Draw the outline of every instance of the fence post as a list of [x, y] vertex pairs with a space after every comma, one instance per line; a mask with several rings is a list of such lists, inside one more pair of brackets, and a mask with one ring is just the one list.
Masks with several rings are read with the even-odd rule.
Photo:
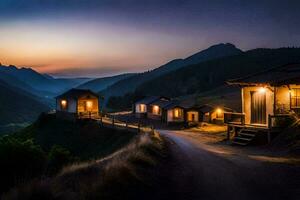
[[115, 120], [113, 115], [112, 120], [112, 125], [114, 128], [115, 124]]
[[126, 129], [128, 129], [128, 120], [126, 120]]
[[231, 126], [227, 125], [227, 140], [230, 140], [230, 127]]
[[271, 141], [271, 134], [272, 122], [272, 118], [270, 114], [268, 116], [268, 131], [267, 135], [268, 139], [268, 143], [272, 142]]
[[138, 127], [138, 134], [140, 131], [140, 122], [139, 120]]

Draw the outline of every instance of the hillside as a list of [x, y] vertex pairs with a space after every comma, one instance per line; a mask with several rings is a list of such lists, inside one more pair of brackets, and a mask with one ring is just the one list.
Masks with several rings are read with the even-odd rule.
[[223, 104], [225, 102], [226, 105], [240, 111], [240, 105], [232, 105], [231, 96], [238, 96], [233, 92], [237, 92], [236, 88], [229, 87], [224, 88], [225, 82], [226, 80], [240, 77], [273, 67], [294, 62], [300, 62], [300, 48], [281, 48], [279, 49], [256, 49], [245, 52], [239, 55], [230, 56], [216, 59], [185, 67], [158, 77], [139, 85], [133, 93], [129, 93], [123, 96], [116, 97], [112, 97], [108, 100], [107, 107], [111, 109], [115, 109], [119, 110], [130, 108], [132, 103], [137, 99], [135, 98], [150, 95], [160, 95], [172, 97], [179, 97], [194, 94], [198, 94], [199, 96], [197, 102], [201, 104], [210, 101]]
[[129, 92], [132, 92], [141, 84], [163, 75], [184, 67], [191, 64], [198, 63], [214, 59], [228, 56], [233, 55], [238, 55], [242, 53], [241, 49], [237, 49], [234, 45], [226, 43], [228, 44], [220, 44], [212, 46], [189, 57], [185, 59], [178, 59], [171, 61], [166, 64], [155, 69], [151, 71], [142, 73], [136, 75], [120, 81], [114, 84], [100, 93], [107, 99], [111, 96], [120, 96], [125, 94]]
[[112, 85], [117, 82], [124, 79], [128, 78], [135, 75], [136, 74], [130, 73], [126, 73], [128, 74], [123, 74], [114, 76], [99, 78], [94, 79], [84, 83], [78, 86], [77, 88], [82, 89], [89, 89], [93, 91], [98, 92], [105, 89], [111, 85]]
[[5, 128], [7, 124], [15, 124], [22, 123], [31, 122], [37, 118], [41, 112], [49, 110], [49, 107], [37, 100], [38, 97], [32, 95], [18, 88], [11, 86], [1, 80], [0, 83], [0, 132]]
[[[12, 187], [22, 185], [26, 186], [30, 185], [32, 180], [40, 180], [42, 177], [48, 179], [56, 176], [65, 166], [73, 164], [75, 167], [73, 169], [95, 163], [96, 159], [100, 159], [115, 152], [128, 144], [136, 137], [136, 133], [99, 126], [97, 122], [91, 120], [87, 120], [74, 122], [56, 119], [55, 115], [43, 114], [33, 124], [18, 132], [7, 136], [0, 137], [0, 163], [4, 170], [0, 170], [0, 198], [2, 199], [2, 193], [9, 191]], [[40, 197], [38, 198], [25, 198], [26, 199], [45, 199]], [[24, 194], [20, 199], [24, 199]], [[75, 198], [66, 198], [70, 200]]]
[[223, 85], [226, 80], [236, 78], [277, 66], [295, 62], [300, 62], [300, 48], [282, 48], [278, 49], [257, 49], [246, 52], [240, 55], [226, 57], [217, 59], [194, 65], [191, 65], [186, 67], [159, 77], [140, 85], [135, 92], [139, 94], [156, 95], [165, 95], [173, 97], [190, 94], [198, 93], [208, 91], [220, 86]]
[[[0, 65], [0, 73], [5, 75], [2, 76], [8, 76], [12, 77], [19, 82], [21, 81], [25, 86], [26, 88], [20, 84], [14, 86], [20, 87], [33, 94], [45, 97], [46, 96], [50, 96], [52, 97], [66, 90], [79, 85], [91, 79], [80, 78], [70, 79], [55, 79], [48, 75], [41, 74], [37, 72], [30, 68], [16, 68], [18, 67], [12, 65], [8, 66]], [[15, 84], [13, 80], [6, 80], [10, 84]]]

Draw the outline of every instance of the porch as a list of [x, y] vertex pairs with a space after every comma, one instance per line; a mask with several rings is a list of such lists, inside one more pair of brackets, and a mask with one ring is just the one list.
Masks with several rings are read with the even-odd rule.
[[242, 145], [246, 145], [250, 143], [259, 133], [261, 133], [267, 136], [267, 142], [269, 143], [273, 138], [274, 133], [277, 133], [284, 128], [287, 127], [287, 120], [291, 118], [291, 114], [282, 114], [268, 115], [267, 118], [268, 119], [266, 124], [245, 123], [245, 114], [243, 113], [227, 112], [225, 113], [224, 114], [224, 122], [227, 126], [227, 139], [233, 141], [233, 143]]

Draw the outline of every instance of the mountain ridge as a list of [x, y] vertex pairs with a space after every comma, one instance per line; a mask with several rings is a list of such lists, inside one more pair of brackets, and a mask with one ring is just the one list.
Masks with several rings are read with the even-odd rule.
[[132, 92], [141, 84], [145, 82], [160, 76], [179, 69], [189, 65], [192, 63], [201, 62], [221, 57], [224, 57], [232, 55], [237, 55], [243, 53], [243, 51], [235, 47], [235, 45], [228, 43], [219, 43], [221, 44], [214, 45], [208, 48], [194, 54], [184, 59], [176, 59], [172, 60], [161, 66], [150, 71], [141, 73], [123, 80], [117, 82], [106, 89], [100, 92], [107, 100], [111, 96], [119, 96], [124, 95], [127, 93]]

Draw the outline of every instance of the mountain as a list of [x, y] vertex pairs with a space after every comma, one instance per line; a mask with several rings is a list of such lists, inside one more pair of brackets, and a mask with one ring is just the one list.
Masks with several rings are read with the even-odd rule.
[[3, 126], [14, 123], [14, 124], [30, 122], [34, 121], [42, 111], [48, 111], [49, 107], [37, 100], [39, 98], [31, 94], [16, 87], [8, 85], [6, 82], [0, 80], [0, 133]]
[[300, 63], [300, 48], [280, 48], [278, 49], [256, 49], [248, 51], [238, 55], [215, 59], [194, 65], [190, 65], [151, 80], [142, 84], [136, 89], [136, 93], [140, 95], [142, 94], [153, 95], [164, 95], [172, 97], [203, 92], [211, 90], [223, 85], [226, 80], [241, 77], [274, 67], [290, 63]]
[[[136, 99], [146, 95], [160, 95], [172, 97], [183, 97], [189, 95], [196, 95], [205, 102], [208, 98], [210, 103], [212, 98], [216, 101], [221, 102], [227, 101], [232, 103], [233, 101], [230, 96], [235, 95], [234, 93], [239, 92], [238, 88], [225, 87], [225, 81], [227, 80], [241, 77], [271, 68], [289, 63], [300, 63], [300, 48], [281, 48], [277, 49], [256, 49], [247, 51], [238, 55], [219, 58], [181, 68], [145, 82], [139, 85], [134, 92], [122, 96], [108, 98], [107, 107], [111, 109], [118, 109], [120, 110], [130, 108], [131, 105]], [[237, 108], [241, 105], [228, 105], [228, 106], [239, 109]]]
[[120, 96], [133, 91], [141, 84], [145, 82], [165, 74], [172, 72], [189, 65], [199, 63], [218, 58], [229, 56], [242, 54], [243, 52], [232, 44], [226, 43], [225, 45], [224, 43], [212, 46], [189, 57], [185, 59], [177, 59], [169, 62], [164, 65], [157, 68], [151, 71], [138, 74], [122, 80], [117, 82], [101, 92], [107, 100], [111, 96]]
[[[44, 97], [53, 97], [73, 87], [75, 87], [85, 82], [91, 80], [87, 78], [63, 79], [56, 79], [46, 74], [41, 74], [37, 72], [30, 68], [18, 68], [12, 65], [8, 66], [0, 65], [0, 77], [10, 84], [21, 88], [33, 94]], [[11, 78], [2, 78], [6, 76]]]
[[124, 74], [108, 77], [106, 77], [94, 79], [84, 83], [78, 86], [77, 88], [82, 89], [89, 89], [93, 91], [98, 92], [105, 89], [109, 86], [119, 81], [130, 77], [135, 75], [137, 74], [131, 73], [126, 73], [128, 74]]

